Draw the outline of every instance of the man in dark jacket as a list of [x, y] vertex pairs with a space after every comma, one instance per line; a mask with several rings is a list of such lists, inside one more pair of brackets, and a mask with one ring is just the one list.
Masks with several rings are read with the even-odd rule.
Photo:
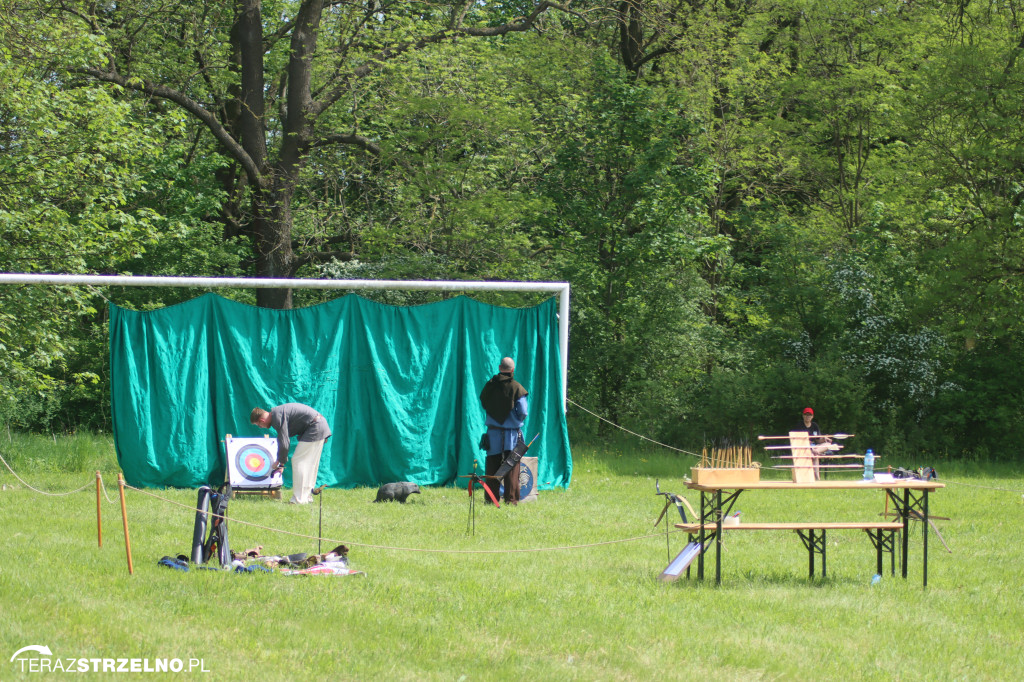
[[[480, 395], [480, 401], [487, 415], [485, 421], [488, 431], [489, 445], [485, 462], [485, 474], [492, 477], [498, 470], [503, 460], [510, 455], [522, 437], [521, 429], [528, 414], [527, 390], [514, 379], [515, 364], [512, 358], [506, 357], [500, 361], [498, 372], [485, 385]], [[499, 483], [504, 483], [504, 499], [507, 503], [516, 504], [519, 498], [519, 480], [520, 466], [516, 463], [500, 482], [494, 479], [486, 479], [486, 484], [497, 499]]]
[[261, 428], [272, 428], [276, 431], [278, 444], [276, 470], [282, 471], [288, 460], [291, 436], [297, 437], [298, 441], [292, 461], [293, 495], [289, 502], [293, 504], [306, 504], [312, 501], [311, 492], [316, 483], [318, 469], [324, 443], [332, 434], [326, 420], [317, 410], [300, 403], [286, 403], [273, 408], [269, 412], [261, 408], [254, 408], [250, 414], [250, 422]]

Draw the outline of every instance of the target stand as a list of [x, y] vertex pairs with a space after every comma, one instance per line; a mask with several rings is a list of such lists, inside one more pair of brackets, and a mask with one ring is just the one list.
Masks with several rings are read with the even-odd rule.
[[231, 434], [227, 434], [225, 440], [227, 465], [226, 470], [233, 497], [241, 495], [259, 495], [281, 500], [282, 475], [272, 473], [277, 459], [277, 440], [266, 436], [262, 438], [234, 438]]

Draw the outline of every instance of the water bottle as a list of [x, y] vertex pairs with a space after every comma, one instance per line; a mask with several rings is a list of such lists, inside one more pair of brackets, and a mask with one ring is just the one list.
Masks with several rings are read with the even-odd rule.
[[864, 468], [863, 479], [866, 481], [873, 481], [874, 477], [873, 471], [874, 461], [874, 455], [873, 450], [869, 448], [866, 452], [864, 459]]

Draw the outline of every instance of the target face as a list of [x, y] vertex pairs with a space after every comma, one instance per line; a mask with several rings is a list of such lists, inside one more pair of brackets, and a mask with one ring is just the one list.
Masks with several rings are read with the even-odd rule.
[[523, 499], [532, 493], [535, 484], [533, 471], [531, 469], [526, 463], [521, 463], [519, 479], [520, 489], [520, 499]]
[[281, 475], [273, 475], [277, 452], [277, 440], [268, 438], [233, 438], [229, 436], [225, 440], [226, 444], [229, 481], [233, 487], [244, 488], [263, 488], [281, 485]]
[[243, 447], [236, 453], [236, 468], [241, 477], [249, 481], [261, 481], [270, 475], [276, 458], [271, 456], [268, 450], [262, 446], [250, 444]]

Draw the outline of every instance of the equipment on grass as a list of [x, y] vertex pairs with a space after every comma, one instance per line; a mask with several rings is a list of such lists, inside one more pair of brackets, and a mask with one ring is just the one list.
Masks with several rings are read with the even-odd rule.
[[518, 501], [521, 503], [536, 500], [538, 495], [537, 489], [538, 457], [525, 456], [520, 459], [519, 490]]
[[378, 489], [374, 502], [395, 501], [404, 504], [409, 495], [414, 494], [421, 494], [419, 487], [415, 483], [409, 482], [393, 482], [382, 484]]
[[[695, 511], [686, 499], [678, 495], [672, 493], [660, 491], [660, 487], [659, 480], [656, 479], [656, 495], [664, 496], [666, 499], [665, 504], [653, 527], [657, 527], [665, 516], [669, 508], [670, 504], [675, 504], [678, 510], [683, 523], [688, 523], [687, 519], [683, 506], [684, 504], [695, 518], [699, 518]], [[666, 547], [668, 555], [670, 556], [669, 536], [670, 524], [666, 518]]]
[[654, 525], [656, 527], [665, 515], [671, 503], [675, 504], [680, 514], [683, 523], [688, 523], [687, 518], [683, 509], [684, 504], [696, 518], [696, 513], [686, 500], [680, 496], [667, 492], [661, 492], [659, 482], [656, 478], [656, 495], [664, 496], [666, 498], [665, 505]]
[[319, 513], [318, 536], [318, 555], [321, 550], [322, 528], [322, 506], [323, 498], [321, 494], [324, 489], [326, 484], [325, 484], [315, 488], [310, 492], [314, 496], [319, 496]]
[[[231, 496], [231, 486], [225, 483], [216, 494], [209, 486], [199, 487], [193, 538], [191, 560], [193, 564], [200, 565], [208, 561], [215, 555], [222, 566], [228, 566], [232, 562], [227, 533], [227, 514], [228, 501]], [[214, 519], [209, 524], [209, 533], [207, 537], [207, 518], [212, 514]]]
[[690, 541], [669, 564], [659, 576], [659, 580], [666, 582], [671, 582], [677, 580], [684, 570], [688, 569], [693, 560], [701, 553], [702, 547], [700, 543], [696, 541]]
[[469, 500], [469, 515], [467, 519], [467, 530], [472, 529], [472, 534], [475, 535], [475, 506], [474, 483], [479, 484], [495, 506], [496, 508], [500, 508], [500, 503], [492, 491], [485, 483], [484, 478], [496, 478], [492, 476], [481, 476], [476, 473], [478, 463], [474, 461], [474, 465], [473, 473], [466, 475], [460, 475], [459, 478], [469, 478], [467, 488]]

